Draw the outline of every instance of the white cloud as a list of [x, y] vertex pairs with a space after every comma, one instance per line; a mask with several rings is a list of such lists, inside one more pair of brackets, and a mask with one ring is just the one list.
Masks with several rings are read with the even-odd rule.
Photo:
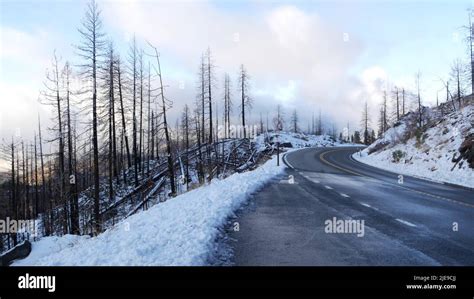
[[294, 47], [301, 43], [305, 44], [309, 42], [311, 38], [311, 27], [312, 19], [300, 10], [294, 7], [286, 6], [287, 7], [282, 7], [274, 11], [267, 17], [267, 21], [273, 34], [276, 35], [280, 45], [283, 47], [297, 50]]
[[361, 76], [362, 82], [365, 86], [369, 94], [377, 93], [386, 88], [388, 78], [387, 74], [383, 68], [379, 66], [373, 66], [366, 69], [362, 72]]
[[297, 88], [295, 82], [291, 79], [286, 86], [282, 86], [282, 87], [275, 86], [276, 92], [275, 91], [274, 97], [284, 103], [295, 99], [296, 93], [295, 95], [296, 91]]
[[36, 73], [39, 68], [46, 66], [49, 61], [48, 58], [52, 55], [52, 51], [48, 51], [49, 47], [47, 46], [52, 44], [50, 36], [44, 31], [40, 30], [30, 33], [11, 28], [2, 26], [4, 27], [0, 27], [0, 41], [1, 45], [0, 49], [1, 73], [2, 77], [8, 75], [6, 72], [11, 70], [4, 69], [6, 62], [14, 64], [19, 71], [21, 71], [28, 67], [29, 72]]
[[0, 27], [1, 50], [0, 55], [0, 90], [2, 90], [2, 96], [0, 100], [0, 138], [7, 139], [20, 133], [21, 137], [27, 140], [32, 140], [34, 131], [37, 131], [37, 123], [38, 113], [42, 116], [45, 127], [48, 122], [49, 112], [45, 107], [39, 104], [38, 98], [46, 68], [50, 62], [53, 50], [49, 48], [52, 45], [50, 35], [40, 30], [30, 33], [7, 27]]
[[37, 89], [29, 87], [27, 84], [17, 84], [19, 85], [10, 84], [6, 85], [0, 81], [0, 90], [2, 90], [2, 98], [0, 106], [0, 137], [9, 140], [13, 136], [21, 138], [25, 140], [32, 141], [34, 136], [34, 132], [38, 132], [37, 126], [38, 116], [39, 114], [42, 118], [43, 128], [45, 130], [49, 122], [49, 111], [42, 105], [38, 101], [38, 97], [39, 93]]
[[[344, 32], [314, 12], [306, 12], [294, 6], [276, 6], [263, 4], [251, 12], [221, 10], [207, 2], [165, 2], [116, 2], [104, 8], [103, 13], [107, 25], [129, 36], [135, 33], [138, 39], [148, 40], [158, 46], [162, 54], [164, 64], [173, 61], [173, 68], [177, 68], [188, 73], [186, 86], [191, 88], [185, 92], [187, 96], [181, 99], [170, 89], [171, 97], [175, 102], [175, 107], [180, 107], [183, 101], [189, 102], [194, 98], [195, 82], [191, 79], [197, 70], [201, 53], [209, 46], [213, 52], [218, 79], [222, 79], [222, 72], [229, 72], [234, 80], [234, 87], [239, 64], [244, 63], [250, 74], [254, 101], [253, 115], [268, 111], [274, 112], [277, 102], [283, 102], [288, 109], [301, 108], [303, 121], [307, 121], [312, 112], [322, 108], [324, 114], [342, 124], [348, 120], [359, 123], [360, 114], [354, 112], [355, 107], [341, 108], [345, 105], [354, 105], [354, 99], [347, 96], [353, 96], [353, 89], [362, 88], [363, 83], [349, 74], [349, 69], [353, 67], [362, 51], [362, 42], [353, 34], [349, 41], [344, 41]], [[171, 78], [167, 80], [176, 81], [180, 78]], [[236, 33], [239, 38], [235, 41]]]
[[[221, 97], [223, 72], [229, 72], [233, 81], [233, 94], [237, 97], [236, 84], [238, 68], [241, 63], [245, 65], [251, 77], [251, 91], [254, 102], [251, 118], [257, 120], [260, 112], [273, 114], [278, 103], [283, 104], [288, 116], [293, 108], [300, 110], [301, 126], [305, 129], [313, 111], [317, 114], [320, 108], [327, 118], [336, 122], [341, 128], [351, 121], [353, 127], [359, 124], [362, 104], [366, 99], [375, 107], [380, 100], [381, 81], [386, 80], [388, 76], [380, 66], [369, 67], [358, 76], [351, 75], [350, 71], [363, 53], [363, 44], [356, 34], [351, 33], [350, 40], [344, 39], [344, 30], [329, 20], [323, 18], [315, 11], [309, 12], [290, 5], [279, 6], [264, 2], [250, 10], [233, 11], [219, 8], [208, 2], [162, 1], [106, 1], [98, 3], [102, 10], [105, 31], [122, 40], [118, 44], [129, 42], [135, 33], [139, 43], [146, 47], [145, 41], [150, 41], [160, 50], [167, 94], [174, 103], [170, 118], [177, 117], [184, 103], [192, 104], [196, 93], [196, 75], [201, 54], [207, 47], [211, 48], [216, 66], [217, 89], [214, 93], [217, 98]], [[1, 110], [12, 111], [12, 117], [3, 115], [3, 124], [8, 124], [8, 131], [3, 127], [1, 136], [11, 133], [11, 128], [18, 127], [35, 128], [37, 109], [45, 111], [50, 108], [35, 104], [42, 85], [45, 69], [49, 67], [54, 48], [62, 46], [60, 53], [72, 53], [71, 40], [56, 37], [55, 32], [38, 32], [28, 33], [10, 28], [0, 28], [2, 32], [1, 61], [15, 62], [15, 72], [21, 72], [22, 81], [10, 82], [2, 69], [1, 84], [2, 90], [8, 90], [2, 95]], [[122, 57], [126, 57], [128, 53], [121, 52]], [[80, 20], [74, 20], [78, 26]], [[236, 98], [233, 104], [238, 105]]]

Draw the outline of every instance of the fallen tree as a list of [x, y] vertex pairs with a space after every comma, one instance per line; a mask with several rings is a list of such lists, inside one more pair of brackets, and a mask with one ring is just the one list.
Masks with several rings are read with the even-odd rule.
[[13, 248], [4, 253], [4, 254], [0, 255], [0, 266], [9, 266], [13, 261], [17, 259], [21, 259], [27, 257], [30, 253], [32, 248], [31, 243], [27, 240], [24, 241]]

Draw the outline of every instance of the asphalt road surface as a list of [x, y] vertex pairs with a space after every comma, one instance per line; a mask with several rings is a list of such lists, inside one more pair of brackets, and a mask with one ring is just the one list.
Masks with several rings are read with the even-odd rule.
[[[353, 160], [351, 156], [358, 148], [309, 148], [287, 153], [285, 163], [289, 166], [284, 175], [278, 177], [253, 196], [249, 203], [232, 222], [227, 238], [231, 253], [231, 265], [278, 265], [282, 266], [343, 265], [474, 265], [474, 190], [446, 184], [440, 184], [406, 176], [401, 183], [399, 175], [372, 167]], [[340, 222], [360, 225], [340, 226]], [[339, 223], [338, 229], [333, 223]], [[335, 228], [332, 232], [328, 227]]]

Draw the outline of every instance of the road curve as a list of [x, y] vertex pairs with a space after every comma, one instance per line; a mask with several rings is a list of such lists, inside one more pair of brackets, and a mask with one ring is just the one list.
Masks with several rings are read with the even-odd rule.
[[[230, 264], [239, 265], [474, 265], [474, 191], [471, 189], [428, 181], [403, 175], [403, 183], [399, 183], [399, 174], [386, 171], [357, 162], [350, 156], [359, 149], [351, 147], [307, 148], [285, 154], [284, 162], [289, 166], [285, 174], [277, 178], [253, 196], [248, 205], [231, 222], [233, 227], [228, 230], [227, 242], [231, 252]], [[327, 221], [335, 219], [364, 221], [364, 236], [353, 232], [333, 233], [327, 231]], [[239, 230], [232, 229], [237, 221]]]

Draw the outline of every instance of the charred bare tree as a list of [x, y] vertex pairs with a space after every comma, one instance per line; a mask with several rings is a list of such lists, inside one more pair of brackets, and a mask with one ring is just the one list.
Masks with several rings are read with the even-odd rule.
[[396, 116], [396, 120], [399, 121], [400, 117], [400, 108], [399, 93], [399, 89], [396, 85], [394, 88], [394, 97], [396, 109], [395, 108]]
[[248, 94], [249, 85], [248, 80], [249, 80], [249, 76], [243, 64], [242, 63], [240, 67], [239, 80], [239, 86], [241, 98], [241, 105], [240, 103], [243, 131], [244, 135], [244, 139], [247, 138], [246, 125], [246, 117], [245, 112], [252, 108], [252, 102], [250, 97]]
[[160, 62], [159, 55], [157, 48], [150, 43], [148, 44], [152, 47], [154, 51], [154, 56], [157, 62], [157, 68], [156, 72], [159, 79], [160, 84], [159, 88], [160, 92], [163, 123], [163, 127], [165, 135], [167, 156], [168, 171], [169, 181], [170, 179], [171, 196], [175, 196], [176, 194], [175, 173], [171, 147], [171, 143], [168, 126], [167, 117], [167, 109], [169, 104], [166, 99], [164, 95], [164, 89]]
[[364, 129], [364, 144], [368, 145], [369, 143], [370, 145], [369, 126], [369, 121], [370, 123], [369, 116], [368, 104], [366, 100], [362, 114], [362, 125]]
[[141, 49], [138, 56], [139, 70], [139, 77], [140, 91], [140, 95], [139, 122], [139, 141], [138, 156], [139, 170], [143, 175], [143, 169], [144, 171], [143, 164], [143, 110], [143, 91], [144, 87], [143, 83], [144, 79], [143, 62], [143, 52]]
[[224, 83], [224, 126], [225, 138], [230, 138], [230, 115], [232, 111], [232, 102], [230, 90], [231, 89], [230, 82], [230, 78], [228, 74], [225, 74]]
[[70, 214], [71, 234], [80, 234], [79, 219], [78, 192], [76, 182], [76, 174], [74, 170], [73, 149], [72, 129], [71, 112], [71, 105], [70, 100], [71, 94], [70, 83], [70, 79], [72, 71], [68, 62], [66, 62], [63, 71], [63, 75], [66, 87], [66, 106], [67, 128], [68, 159], [69, 190], [70, 199], [69, 204]]
[[34, 135], [34, 171], [35, 191], [35, 197], [34, 212], [34, 216], [35, 220], [38, 216], [39, 204], [39, 192], [38, 173], [38, 166], [37, 147], [37, 141], [36, 132]]
[[132, 117], [133, 137], [132, 135], [133, 143], [133, 156], [134, 172], [135, 186], [138, 186], [139, 156], [138, 152], [137, 137], [137, 122], [136, 109], [137, 93], [136, 89], [137, 85], [137, 50], [135, 36], [130, 49], [130, 59], [132, 75], [132, 88], [133, 92], [132, 99]]
[[403, 87], [402, 92], [402, 115], [405, 115], [405, 90]]
[[151, 111], [151, 141], [150, 139], [151, 145], [151, 150], [150, 159], [153, 160], [155, 159], [155, 118], [154, 111]]
[[190, 146], [189, 131], [190, 116], [189, 115], [189, 108], [187, 104], [185, 104], [182, 115], [182, 122], [183, 134], [185, 153], [185, 178], [187, 188], [188, 187], [189, 179], [190, 181], [189, 170], [189, 150]]
[[213, 66], [214, 68], [211, 58], [211, 53], [210, 48], [208, 48], [206, 53], [207, 65], [206, 64], [207, 71], [206, 76], [207, 74], [207, 87], [208, 91], [207, 96], [208, 96], [207, 101], [209, 117], [209, 144], [213, 144], [213, 125], [212, 100], [212, 88], [214, 79], [213, 74]]
[[277, 105], [276, 113], [275, 117], [273, 119], [274, 130], [277, 131], [281, 131], [284, 127], [285, 126], [284, 113], [280, 104]]
[[23, 182], [24, 192], [23, 190], [24, 197], [24, 201], [23, 206], [24, 210], [23, 215], [24, 219], [30, 219], [30, 213], [29, 188], [30, 184], [29, 175], [28, 152], [28, 143], [25, 147], [23, 141], [22, 144], [23, 165], [24, 173]]
[[452, 81], [454, 81], [456, 85], [456, 92], [455, 97], [458, 102], [458, 109], [461, 109], [462, 103], [462, 98], [464, 94], [464, 88], [462, 88], [463, 83], [462, 76], [463, 78], [464, 68], [462, 62], [459, 60], [455, 60], [452, 65], [451, 68], [451, 77]]
[[91, 93], [92, 99], [92, 140], [93, 162], [93, 196], [94, 202], [93, 211], [94, 221], [93, 225], [94, 229], [94, 234], [99, 234], [102, 230], [102, 222], [100, 216], [100, 187], [99, 164], [99, 155], [97, 117], [97, 77], [98, 59], [101, 57], [105, 44], [103, 39], [105, 35], [101, 32], [102, 28], [102, 23], [100, 17], [100, 10], [94, 0], [88, 4], [85, 17], [82, 23], [82, 28], [78, 30], [82, 38], [82, 43], [76, 47], [79, 51], [78, 55], [86, 61], [82, 66], [83, 70], [82, 74], [91, 81], [92, 85]]
[[[67, 201], [65, 191], [66, 190], [65, 183], [65, 156], [64, 135], [63, 128], [64, 130], [63, 115], [63, 99], [61, 96], [61, 89], [60, 85], [62, 84], [59, 69], [59, 63], [56, 54], [53, 55], [52, 68], [47, 72], [44, 84], [44, 89], [41, 93], [41, 103], [54, 107], [55, 111], [55, 118], [52, 120], [58, 123], [52, 130], [56, 138], [52, 141], [58, 140], [58, 154], [57, 152], [58, 162], [57, 174], [58, 176], [58, 196], [59, 201], [63, 206], [63, 233], [68, 233], [67, 218], [68, 218], [67, 211]], [[28, 194], [26, 194], [27, 198], [28, 200]], [[24, 180], [27, 180], [26, 176]]]
[[385, 132], [387, 131], [389, 126], [388, 113], [388, 106], [387, 97], [387, 93], [385, 90], [384, 92], [382, 106], [382, 119], [383, 131], [381, 132]]
[[150, 167], [151, 147], [152, 143], [153, 143], [151, 139], [152, 128], [151, 99], [151, 66], [149, 61], [148, 65], [148, 69], [147, 96], [148, 100], [147, 105], [147, 170], [146, 172], [148, 176], [150, 172]]
[[117, 159], [116, 152], [116, 144], [115, 115], [115, 104], [114, 81], [114, 50], [112, 44], [109, 44], [109, 49], [107, 65], [108, 63], [108, 76], [107, 80], [108, 94], [108, 167], [109, 199], [112, 203], [115, 196], [114, 183], [114, 177], [118, 177], [117, 173], [116, 160]]
[[456, 111], [455, 98], [455, 97], [451, 92], [449, 88], [449, 80], [444, 81], [444, 80], [441, 79], [441, 81], [446, 89], [446, 103], [450, 103], [451, 101], [453, 111]]
[[291, 123], [292, 129], [294, 133], [297, 133], [298, 131], [298, 125], [299, 119], [296, 108], [295, 110], [294, 108], [293, 114], [292, 112]]
[[417, 91], [416, 100], [417, 98], [418, 116], [418, 126], [421, 128], [423, 124], [423, 109], [421, 99], [420, 89], [420, 85], [421, 73], [419, 72], [418, 71], [415, 75], [415, 82]]
[[202, 131], [200, 127], [201, 121], [201, 117], [200, 112], [202, 111], [201, 108], [200, 103], [201, 102], [197, 101], [194, 115], [193, 120], [195, 128], [196, 139], [197, 143], [198, 158], [197, 163], [197, 169], [198, 179], [200, 184], [204, 183], [204, 176], [205, 178], [203, 163], [203, 158], [201, 148], [201, 140], [202, 140], [200, 135]]
[[[16, 180], [17, 180], [18, 173], [19, 169], [15, 168], [16, 146], [15, 142], [12, 136], [11, 142], [5, 149], [5, 155], [11, 158], [5, 157], [7, 161], [9, 160], [11, 166], [10, 187], [11, 187], [10, 192], [9, 213], [9, 215], [15, 219], [18, 219], [18, 210], [17, 208], [18, 204], [17, 202], [18, 198], [17, 189], [18, 185]], [[13, 245], [16, 246], [17, 244], [17, 235], [13, 233], [9, 235], [13, 242]]]
[[[46, 209], [44, 207], [46, 203], [46, 183], [45, 179], [44, 162], [43, 148], [42, 133], [40, 118], [38, 115], [38, 127], [39, 147], [40, 155], [41, 171], [42, 193], [41, 199], [43, 207], [42, 207], [43, 213]], [[49, 225], [45, 225], [45, 234], [47, 235], [51, 234], [50, 227]]]
[[469, 52], [470, 64], [470, 69], [471, 89], [471, 94], [474, 93], [474, 26], [472, 20], [472, 10], [471, 8], [468, 12], [469, 20], [469, 25], [466, 29], [468, 30], [468, 35], [467, 39]]
[[322, 135], [323, 133], [322, 119], [321, 110], [319, 110], [318, 122], [317, 131], [317, 135]]
[[201, 143], [205, 143], [206, 142], [205, 133], [205, 118], [206, 86], [206, 66], [204, 53], [201, 57], [200, 70], [199, 68], [200, 86], [200, 92], [199, 97], [201, 101], [201, 109], [200, 113], [201, 119], [200, 127], [201, 131], [200, 135], [201, 139]]
[[[128, 167], [131, 168], [132, 164], [130, 152], [129, 142], [126, 123], [127, 124], [126, 118], [125, 114], [126, 115], [124, 107], [123, 90], [122, 78], [121, 61], [119, 56], [116, 63], [117, 80], [119, 97], [122, 128], [122, 133], [125, 145]], [[126, 177], [125, 176], [124, 181], [126, 181]]]

